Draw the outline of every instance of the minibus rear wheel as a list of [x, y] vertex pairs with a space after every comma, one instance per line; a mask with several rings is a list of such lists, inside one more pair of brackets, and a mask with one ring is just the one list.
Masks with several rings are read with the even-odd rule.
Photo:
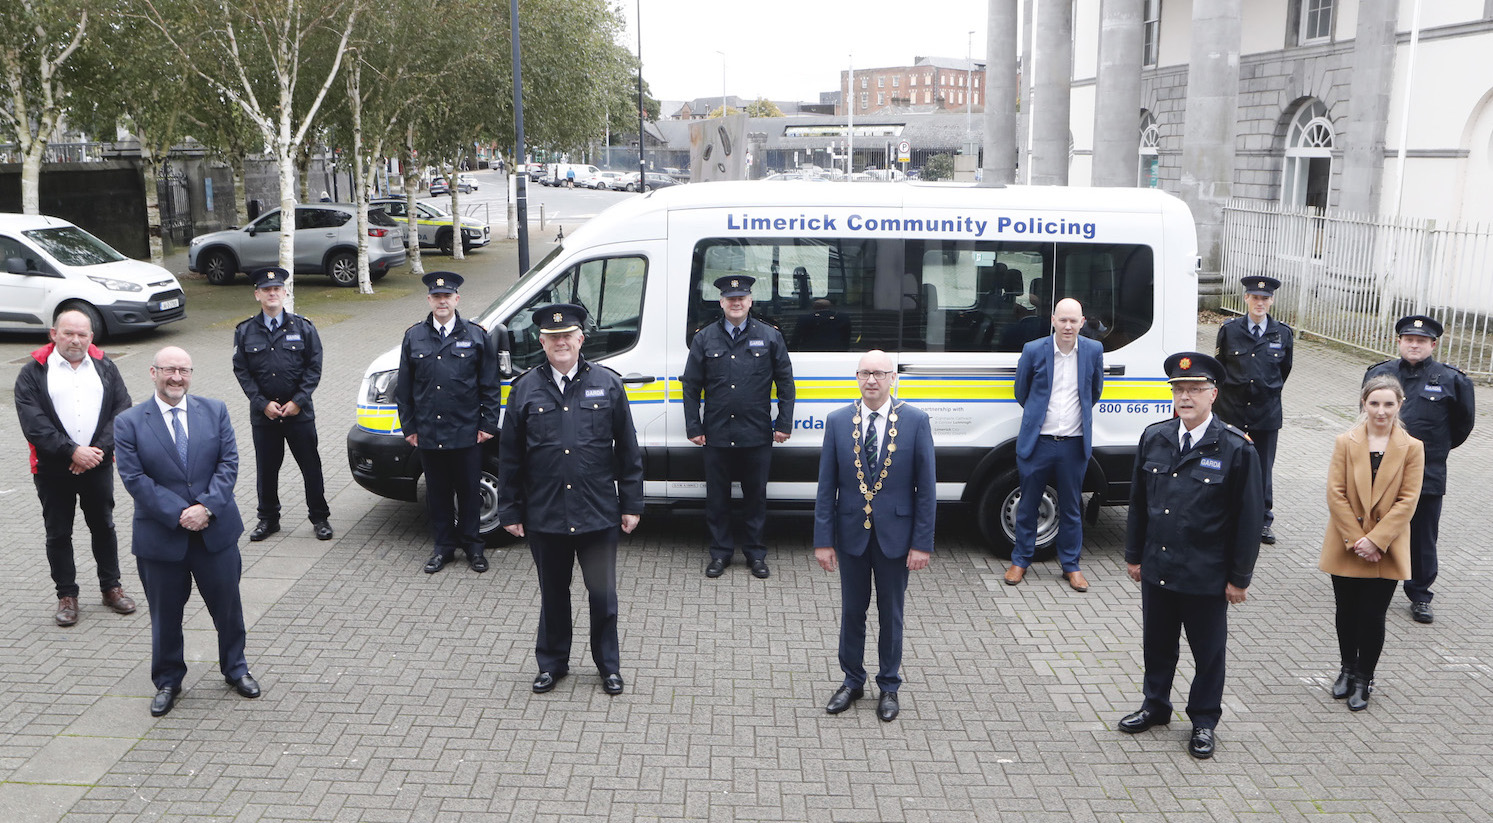
[[[1020, 477], [1016, 468], [1012, 467], [999, 475], [987, 485], [980, 496], [977, 508], [977, 520], [980, 530], [999, 559], [1010, 560], [1014, 542], [1016, 508], [1020, 497]], [[1051, 487], [1046, 487], [1039, 507], [1034, 562], [1046, 561], [1055, 557], [1055, 546], [1058, 528], [1058, 519], [1055, 492]]]

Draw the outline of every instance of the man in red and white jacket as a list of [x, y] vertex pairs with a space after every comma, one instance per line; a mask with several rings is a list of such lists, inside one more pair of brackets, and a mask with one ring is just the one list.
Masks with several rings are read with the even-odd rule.
[[21, 428], [31, 448], [31, 467], [42, 508], [46, 534], [46, 554], [59, 599], [54, 621], [60, 626], [71, 626], [78, 621], [78, 593], [72, 538], [75, 506], [81, 508], [92, 537], [92, 549], [105, 605], [119, 614], [131, 614], [137, 607], [121, 586], [117, 536], [114, 524], [113, 454], [115, 417], [132, 405], [119, 369], [92, 343], [93, 331], [89, 317], [79, 311], [63, 311], [50, 331], [52, 342], [32, 352], [32, 360], [22, 367], [13, 392]]

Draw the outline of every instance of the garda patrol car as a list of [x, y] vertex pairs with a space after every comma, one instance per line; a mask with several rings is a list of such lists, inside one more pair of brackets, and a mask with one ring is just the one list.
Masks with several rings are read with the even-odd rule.
[[[1180, 199], [1149, 189], [1042, 187], [980, 188], [908, 183], [844, 186], [731, 182], [680, 187], [620, 202], [582, 226], [474, 320], [493, 332], [511, 361], [508, 377], [544, 361], [530, 310], [549, 303], [578, 302], [591, 312], [583, 354], [623, 375], [645, 457], [645, 491], [650, 503], [704, 502], [703, 452], [686, 437], [680, 379], [693, 333], [720, 315], [715, 279], [735, 272], [754, 276], [754, 314], [781, 329], [791, 353], [798, 390], [792, 439], [774, 449], [768, 494], [775, 505], [812, 505], [826, 414], [859, 396], [853, 374], [860, 354], [872, 348], [887, 350], [898, 367], [900, 397], [930, 413], [937, 448], [938, 500], [972, 505], [980, 529], [1001, 555], [1009, 552], [1019, 486], [1014, 451], [1021, 415], [1012, 390], [1017, 360], [1026, 341], [1049, 335], [1051, 307], [1065, 296], [1081, 301], [1088, 321], [1084, 332], [1104, 345], [1105, 387], [1093, 419], [1093, 455], [1084, 480], [1092, 518], [1100, 505], [1125, 505], [1137, 441], [1146, 425], [1171, 415], [1171, 397], [1161, 365], [1169, 352], [1196, 348], [1197, 244], [1193, 218]], [[391, 349], [370, 364], [358, 395], [357, 422], [347, 437], [351, 470], [359, 484], [386, 497], [414, 500], [421, 466], [402, 436], [393, 397], [399, 351]], [[484, 461], [482, 531], [495, 537], [496, 438]], [[1050, 557], [1058, 525], [1051, 493], [1041, 506], [1037, 553]]]
[[[421, 248], [438, 248], [442, 253], [451, 254], [454, 245], [452, 240], [455, 218], [435, 202], [427, 200], [415, 201], [415, 221], [411, 224], [407, 201], [402, 198], [376, 198], [370, 201], [370, 207], [382, 208], [390, 217], [408, 226], [407, 235], [417, 237]], [[461, 217], [463, 236], [464, 252], [476, 247], [487, 246], [491, 239], [491, 230], [487, 224], [470, 217]]]

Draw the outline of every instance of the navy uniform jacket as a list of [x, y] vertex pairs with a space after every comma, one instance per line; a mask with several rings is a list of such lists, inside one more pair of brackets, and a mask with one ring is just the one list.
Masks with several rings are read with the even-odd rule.
[[501, 525], [523, 524], [526, 530], [557, 534], [580, 534], [619, 526], [622, 514], [643, 514], [643, 474], [642, 457], [623, 383], [615, 372], [580, 359], [576, 375], [562, 397], [548, 362], [532, 369], [512, 381], [500, 437], [497, 509]]
[[1364, 380], [1383, 374], [1396, 377], [1404, 389], [1405, 399], [1400, 416], [1409, 434], [1423, 442], [1425, 450], [1425, 464], [1421, 495], [1444, 495], [1446, 491], [1447, 468], [1446, 461], [1450, 451], [1465, 442], [1473, 429], [1475, 418], [1474, 390], [1470, 379], [1458, 369], [1430, 358], [1416, 366], [1398, 358], [1372, 365], [1365, 373]]
[[396, 400], [403, 435], [417, 434], [419, 449], [455, 449], [476, 446], [479, 430], [497, 436], [501, 406], [501, 381], [498, 374], [496, 345], [482, 328], [463, 319], [457, 314], [450, 334], [443, 339], [430, 318], [410, 327], [404, 335], [397, 381]]
[[[773, 431], [791, 433], [795, 392], [791, 360], [783, 337], [777, 329], [749, 315], [738, 338], [733, 343], [724, 318], [701, 329], [693, 339], [682, 378], [686, 435], [691, 438], [704, 435], [709, 446], [753, 447], [773, 444]], [[775, 425], [771, 415], [771, 389], [776, 384], [778, 411]], [[702, 391], [706, 402], [703, 422], [700, 410]]]
[[1228, 583], [1246, 589], [1250, 584], [1259, 548], [1264, 513], [1263, 486], [1260, 464], [1253, 445], [1242, 431], [1225, 423], [1215, 414], [1198, 443], [1186, 456], [1180, 455], [1180, 420], [1172, 419], [1150, 425], [1140, 438], [1132, 481], [1125, 554], [1127, 564], [1141, 564], [1143, 581], [1182, 594], [1222, 596]]
[[1259, 340], [1250, 332], [1250, 319], [1246, 315], [1228, 321], [1220, 327], [1217, 337], [1217, 358], [1224, 366], [1225, 374], [1213, 412], [1230, 423], [1248, 431], [1279, 431], [1283, 423], [1281, 392], [1292, 368], [1293, 346], [1293, 329], [1267, 315], [1264, 332]]
[[[314, 420], [312, 395], [319, 384], [322, 372], [322, 345], [314, 325], [305, 317], [283, 311], [280, 324], [272, 335], [266, 327], [262, 312], [238, 324], [234, 334], [233, 370], [250, 403], [250, 419], [253, 426], [272, 425], [283, 422], [310, 422]], [[300, 413], [292, 417], [272, 420], [263, 414], [269, 402], [283, 403], [293, 401], [301, 408]]]

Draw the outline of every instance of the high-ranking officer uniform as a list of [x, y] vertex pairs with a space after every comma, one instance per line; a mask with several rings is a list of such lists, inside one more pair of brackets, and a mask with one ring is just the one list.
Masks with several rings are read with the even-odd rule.
[[[484, 329], [453, 313], [449, 331], [443, 335], [433, 314], [408, 329], [403, 338], [397, 382], [396, 399], [403, 435], [415, 435], [426, 482], [426, 503], [434, 539], [434, 551], [424, 570], [433, 574], [453, 559], [458, 547], [466, 552], [472, 570], [484, 573], [488, 567], [479, 527], [481, 453], [479, 431], [495, 436], [499, 430], [501, 390], [496, 346]], [[456, 294], [464, 278], [452, 272], [429, 272], [422, 279], [431, 295]]]
[[[278, 531], [281, 507], [278, 491], [279, 474], [287, 444], [301, 472], [304, 484], [308, 515], [318, 539], [331, 539], [334, 531], [328, 522], [330, 511], [325, 496], [312, 396], [320, 381], [322, 370], [322, 345], [316, 329], [309, 319], [285, 310], [270, 318], [262, 311], [235, 327], [233, 371], [250, 403], [250, 421], [255, 452], [259, 523], [251, 533], [250, 540], [257, 542]], [[283, 288], [290, 272], [272, 267], [256, 271], [255, 290]], [[279, 407], [292, 402], [300, 409], [295, 415], [266, 416], [266, 409], [271, 403]]]
[[[732, 482], [741, 484], [744, 542], [741, 550], [758, 578], [768, 577], [765, 540], [766, 492], [774, 433], [791, 434], [795, 393], [792, 365], [784, 338], [777, 329], [748, 315], [739, 328], [732, 326], [727, 316], [705, 327], [695, 334], [681, 379], [687, 437], [705, 437], [706, 511], [711, 540], [709, 576], [718, 576], [735, 553], [730, 518]], [[723, 298], [749, 296], [756, 278], [744, 275], [727, 275], [714, 281]], [[771, 404], [774, 385], [777, 393], [777, 421], [773, 421]], [[700, 408], [702, 393], [704, 397], [703, 417]]]
[[[1411, 575], [1402, 588], [1412, 604], [1412, 613], [1418, 622], [1430, 623], [1434, 620], [1430, 604], [1435, 595], [1431, 590], [1438, 573], [1437, 546], [1440, 516], [1447, 483], [1447, 460], [1450, 450], [1463, 444], [1469, 437], [1475, 422], [1474, 386], [1462, 371], [1429, 357], [1415, 365], [1402, 358], [1387, 360], [1370, 367], [1364, 377], [1364, 381], [1381, 374], [1397, 377], [1406, 395], [1399, 417], [1408, 433], [1423, 442], [1425, 455], [1423, 482], [1417, 508], [1410, 524]], [[1443, 332], [1443, 326], [1431, 317], [1413, 314], [1396, 323], [1396, 336], [1417, 335], [1438, 341]]]
[[[558, 375], [548, 361], [513, 379], [500, 438], [498, 516], [504, 527], [521, 525], [531, 549], [542, 594], [536, 643], [536, 660], [540, 673], [534, 684], [534, 692], [548, 692], [567, 673], [573, 633], [570, 590], [574, 565], [579, 562], [589, 601], [591, 654], [608, 694], [621, 693], [616, 566], [619, 526], [624, 515], [641, 516], [643, 509], [642, 457], [623, 383], [615, 372], [577, 357], [573, 375]], [[543, 334], [567, 334], [582, 329], [587, 310], [569, 303], [535, 309], [535, 322]]]
[[[1132, 733], [1169, 722], [1172, 709], [1170, 692], [1179, 654], [1179, 636], [1184, 627], [1197, 666], [1186, 709], [1195, 729], [1191, 752], [1198, 757], [1212, 756], [1213, 732], [1221, 716], [1226, 660], [1228, 584], [1242, 590], [1249, 586], [1259, 550], [1263, 510], [1262, 484], [1258, 458], [1246, 434], [1212, 414], [1199, 433], [1188, 432], [1180, 418], [1149, 425], [1140, 438], [1132, 479], [1125, 554], [1127, 564], [1140, 566], [1143, 616], [1144, 702], [1141, 709], [1121, 722], [1120, 729]], [[1189, 352], [1172, 355], [1164, 366], [1172, 383], [1216, 383], [1223, 378], [1223, 365], [1206, 354]], [[1198, 730], [1207, 730], [1200, 742]]]
[[[1279, 433], [1283, 424], [1282, 391], [1292, 367], [1294, 333], [1291, 327], [1268, 315], [1258, 330], [1248, 314], [1225, 322], [1220, 328], [1216, 339], [1217, 357], [1224, 367], [1215, 412], [1227, 422], [1245, 431], [1253, 442], [1260, 461], [1264, 487], [1264, 514], [1261, 542], [1273, 544], [1273, 472]], [[1242, 279], [1246, 294], [1272, 297], [1281, 284], [1276, 278], [1253, 276]]]

